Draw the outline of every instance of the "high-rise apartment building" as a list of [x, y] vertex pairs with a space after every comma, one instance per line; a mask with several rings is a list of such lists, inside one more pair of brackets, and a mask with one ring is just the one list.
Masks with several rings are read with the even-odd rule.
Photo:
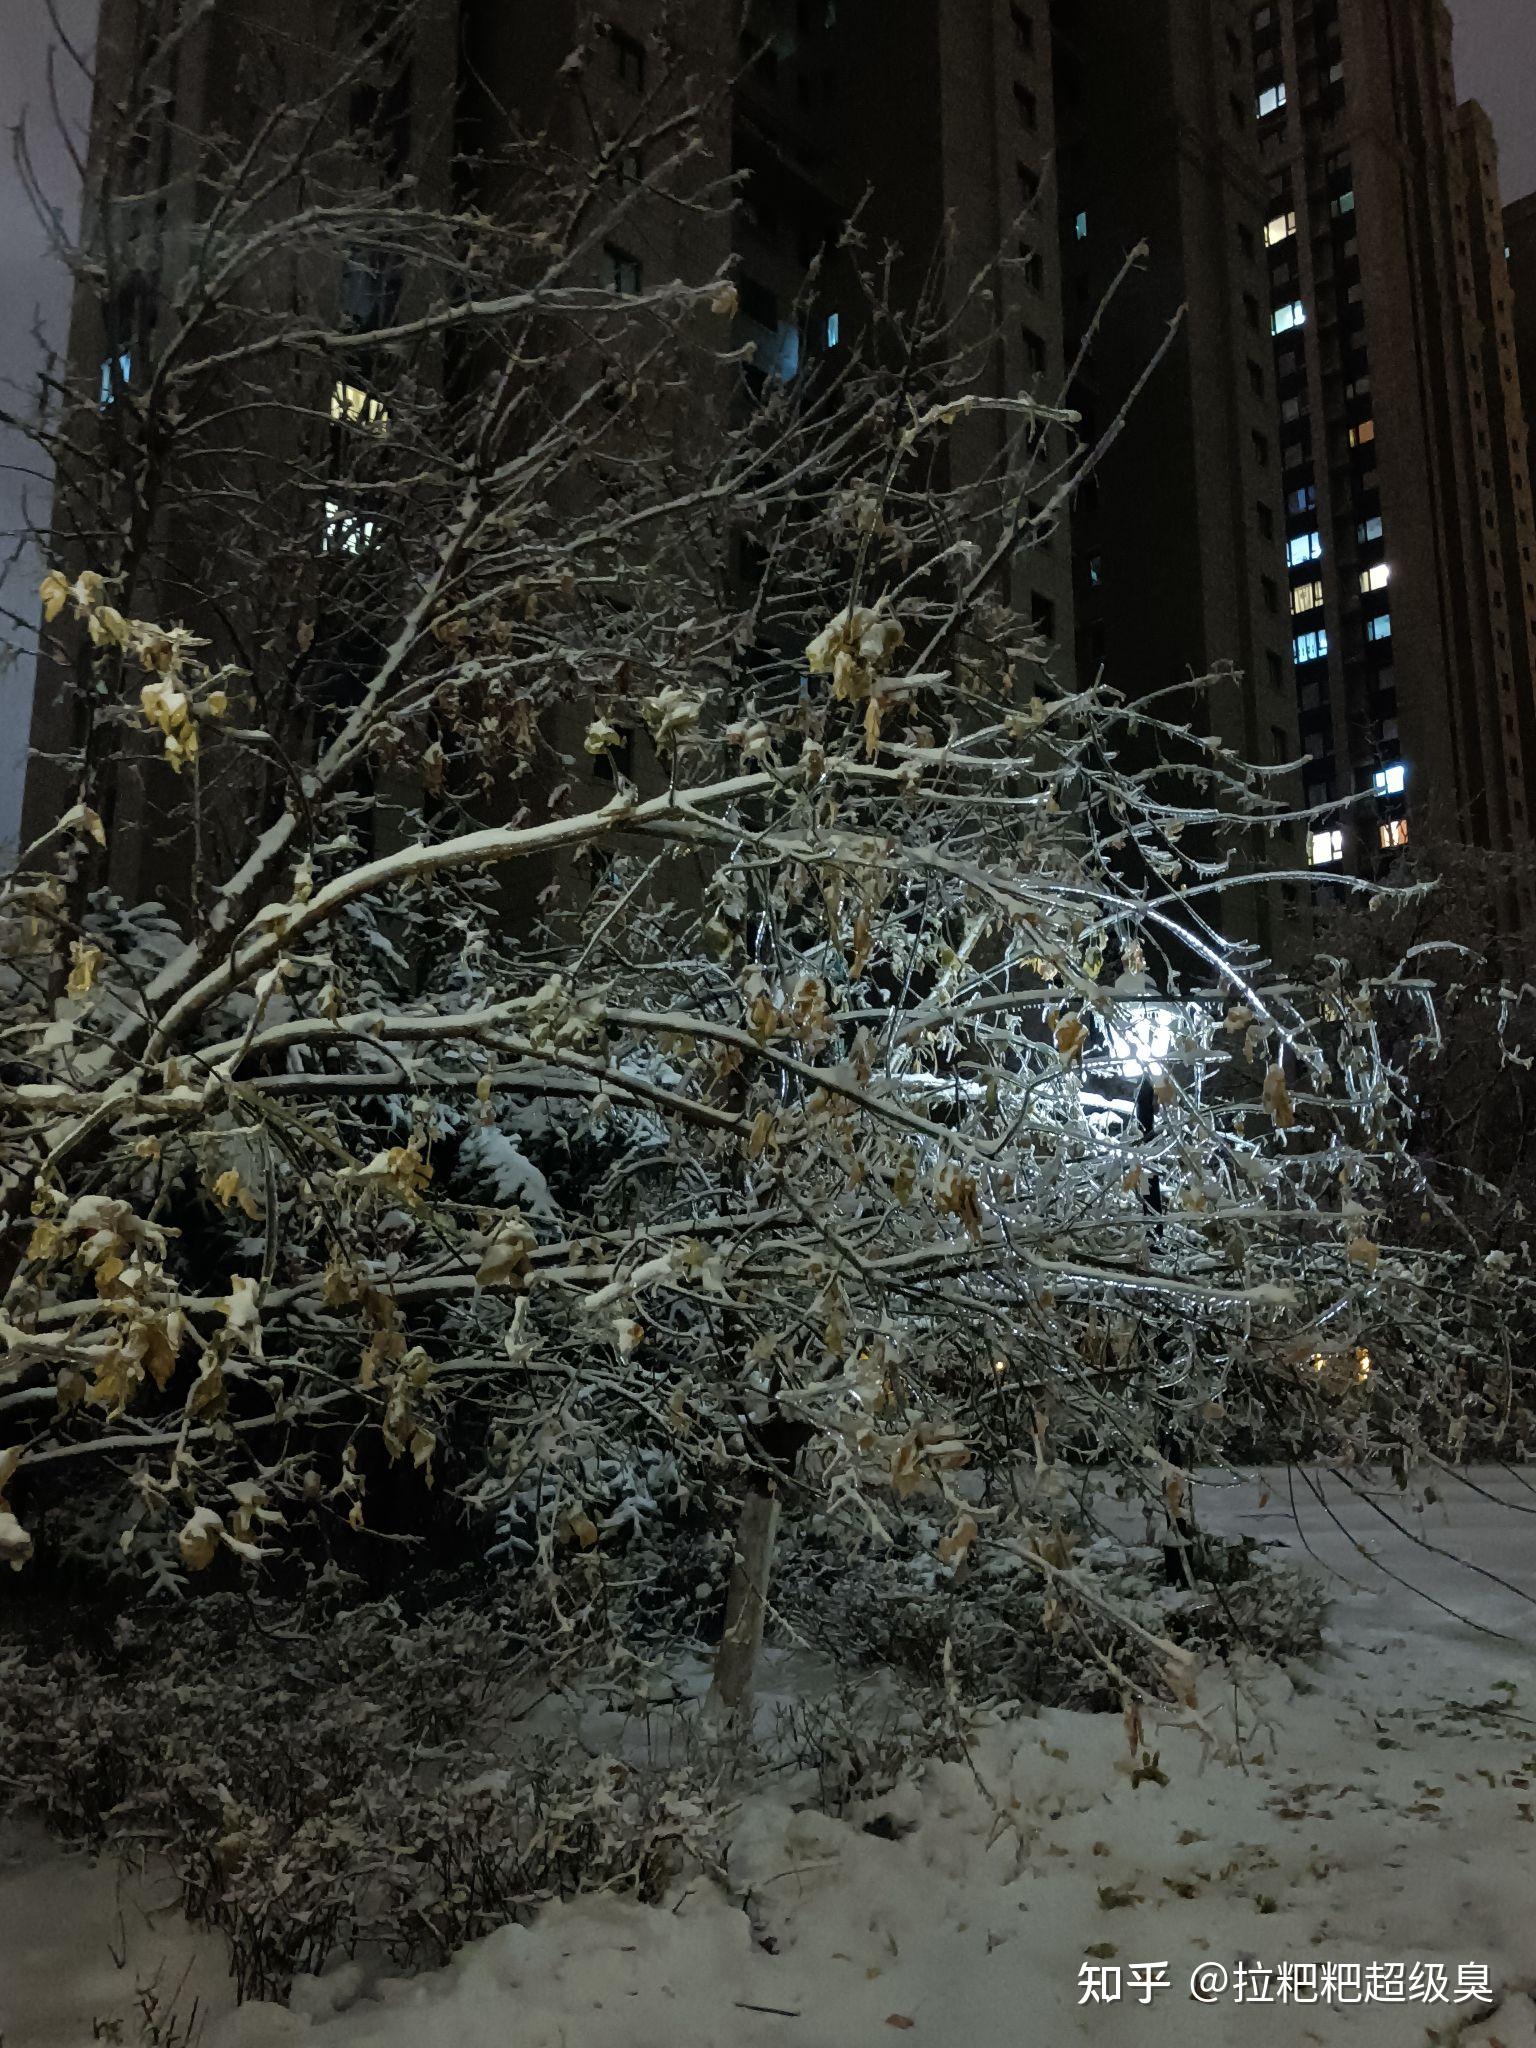
[[1503, 242], [1511, 288], [1516, 359], [1528, 431], [1536, 430], [1536, 191], [1511, 202], [1503, 211]]
[[1449, 832], [1497, 849], [1529, 839], [1531, 790], [1531, 608], [1521, 567], [1532, 537], [1529, 479], [1522, 449], [1512, 456], [1508, 440], [1515, 373], [1491, 142], [1480, 112], [1458, 111], [1451, 65], [1451, 18], [1440, 0], [1267, 0], [1252, 11], [1252, 106], [1269, 186], [1264, 231], [1269, 273], [1266, 315], [1273, 339], [1287, 579], [1302, 742], [1313, 757], [1306, 794], [1314, 803], [1367, 798], [1313, 836], [1315, 862], [1364, 868], [1420, 830]]
[[[1105, 435], [1134, 391], [1122, 424], [1074, 508], [1079, 670], [1135, 696], [1229, 668], [1234, 679], [1201, 699], [1167, 706], [1258, 764], [1294, 761], [1297, 739], [1284, 594], [1283, 511], [1262, 232], [1267, 207], [1248, 74], [1248, 6], [1235, 0], [1057, 0], [1055, 92], [1060, 130], [1059, 225], [1069, 356], [1082, 361], [1072, 391], [1092, 437]], [[1245, 894], [1234, 929], [1268, 946], [1279, 942], [1288, 905], [1274, 889]], [[1301, 833], [1288, 826], [1269, 843], [1271, 866], [1302, 866]], [[1299, 803], [1300, 787], [1280, 785], [1270, 791]], [[1146, 252], [1121, 275], [1138, 245]]]
[[[1518, 399], [1518, 298], [1504, 276], [1495, 159], [1482, 116], [1454, 101], [1448, 13], [1432, 0], [879, 0], [756, 0], [745, 21], [732, 2], [435, 0], [416, 15], [415, 105], [395, 123], [414, 170], [495, 215], [505, 131], [546, 135], [571, 158], [641, 111], [664, 68], [694, 80], [711, 176], [739, 175], [741, 200], [732, 219], [637, 201], [620, 239], [601, 251], [609, 283], [712, 271], [734, 254], [741, 338], [756, 344], [756, 374], [793, 377], [810, 358], [850, 344], [862, 315], [842, 230], [856, 216], [867, 266], [899, 244], [888, 274], [898, 302], [934, 290], [968, 314], [979, 383], [1074, 402], [1103, 454], [1095, 475], [1011, 568], [1012, 591], [1066, 678], [1104, 676], [1127, 696], [1173, 689], [1168, 709], [1260, 763], [1314, 757], [1283, 795], [1321, 805], [1367, 799], [1307, 836], [1286, 828], [1270, 843], [1273, 866], [1370, 865], [1433, 823], [1498, 848], [1526, 839], [1536, 754], [1530, 488]], [[197, 124], [220, 106], [220, 6], [186, 40], [178, 118]], [[1235, 928], [1278, 950], [1298, 890], [1260, 889]], [[979, 469], [997, 461], [1002, 428], [986, 414], [957, 425], [952, 460]], [[1232, 681], [1204, 699], [1177, 695], [1187, 679], [1229, 668]], [[1536, 241], [1536, 220], [1511, 209], [1512, 250]], [[578, 49], [582, 95], [562, 89]]]

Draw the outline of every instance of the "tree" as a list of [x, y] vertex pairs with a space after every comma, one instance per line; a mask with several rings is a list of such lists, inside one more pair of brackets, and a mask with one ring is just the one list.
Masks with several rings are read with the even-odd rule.
[[[495, 219], [397, 177], [369, 185], [326, 121], [341, 92], [387, 93], [366, 39], [313, 99], [282, 99], [253, 147], [174, 135], [178, 181], [143, 192], [189, 247], [157, 284], [104, 413], [86, 380], [52, 430], [66, 514], [42, 600], [82, 716], [67, 802], [7, 883], [6, 1249], [1, 1540], [13, 1562], [84, 1549], [170, 1589], [200, 1572], [420, 1548], [433, 1498], [482, 1546], [492, 1516], [527, 1563], [527, 1595], [571, 1635], [623, 1627], [601, 1569], [667, 1503], [742, 1527], [721, 1686], [730, 1712], [748, 1691], [777, 1523], [877, 1546], [905, 1523], [957, 1580], [979, 1547], [1010, 1557], [1091, 1618], [1096, 1596], [1051, 1537], [1064, 1474], [1100, 1465], [1179, 1514], [1191, 1466], [1235, 1441], [1322, 1434], [1349, 1453], [1423, 1423], [1425, 1373], [1449, 1387], [1523, 1281], [1463, 1248], [1401, 1247], [1383, 1232], [1412, 1110], [1382, 1033], [1396, 978], [1278, 971], [1221, 938], [1222, 902], [1251, 883], [1233, 854], [1280, 812], [1271, 784], [1158, 700], [1064, 687], [1013, 602], [1019, 564], [1094, 457], [1061, 407], [989, 387], [971, 319], [988, 286], [939, 271], [917, 308], [895, 308], [855, 225], [831, 258], [865, 310], [846, 347], [784, 381], [747, 356], [725, 271], [590, 281], [645, 207], [713, 219], [692, 116], [658, 106], [638, 187], [605, 135], [596, 180], [536, 140], [514, 152]], [[273, 278], [354, 273], [364, 243], [401, 292], [367, 342]], [[115, 893], [114, 848], [147, 817], [187, 855], [173, 900]], [[81, 278], [115, 290], [114, 235], [141, 236], [140, 201], [105, 182]], [[113, 792], [130, 755], [144, 755], [141, 822]]]

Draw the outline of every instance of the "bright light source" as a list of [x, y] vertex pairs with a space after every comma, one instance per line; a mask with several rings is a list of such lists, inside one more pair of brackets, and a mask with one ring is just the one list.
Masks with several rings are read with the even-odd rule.
[[840, 317], [838, 313], [834, 312], [827, 315], [825, 330], [825, 343], [828, 348], [836, 348], [840, 341]]
[[1118, 1006], [1112, 1017], [1102, 1023], [1107, 1058], [1095, 1057], [1092, 1062], [1095, 1068], [1108, 1067], [1132, 1081], [1164, 1069], [1174, 1046], [1183, 1012], [1177, 1006], [1158, 1002], [1131, 1002]]
[[1402, 762], [1393, 762], [1373, 774], [1373, 790], [1378, 797], [1396, 796], [1404, 794], [1406, 781], [1406, 765]]
[[1331, 828], [1311, 833], [1309, 840], [1309, 864], [1315, 867], [1332, 865], [1342, 861], [1344, 849], [1342, 828]]

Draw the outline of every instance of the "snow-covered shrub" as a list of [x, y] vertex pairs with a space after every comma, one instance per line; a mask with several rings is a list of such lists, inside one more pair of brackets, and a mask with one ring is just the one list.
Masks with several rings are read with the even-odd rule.
[[[722, 274], [595, 290], [607, 232], [639, 205], [712, 204], [687, 109], [648, 99], [644, 189], [511, 139], [506, 217], [458, 216], [406, 186], [385, 207], [422, 311], [378, 349], [377, 390], [355, 384], [357, 334], [267, 286], [288, 193], [305, 271], [341, 273], [378, 236], [381, 204], [338, 137], [346, 65], [305, 103], [275, 102], [260, 204], [223, 187], [222, 143], [187, 134], [156, 206], [217, 227], [222, 306], [167, 279], [134, 371], [155, 405], [112, 407], [113, 462], [55, 440], [70, 516], [40, 594], [55, 681], [91, 711], [75, 794], [0, 897], [6, 1069], [0, 1081], [0, 1555], [45, 1581], [67, 1561], [164, 1596], [303, 1578], [409, 1582], [445, 1559], [495, 1551], [549, 1640], [608, 1648], [730, 1600], [722, 1664], [742, 1689], [771, 1594], [774, 1535], [924, 1557], [932, 1609], [961, 1581], [1020, 1570], [1050, 1613], [1115, 1643], [1133, 1616], [1075, 1604], [1046, 1487], [1106, 1466], [1177, 1524], [1191, 1468], [1242, 1443], [1302, 1441], [1351, 1457], [1458, 1441], [1456, 1405], [1531, 1294], [1524, 1252], [1427, 1242], [1401, 1227], [1418, 1107], [1394, 1048], [1403, 1007], [1432, 1035], [1431, 993], [1395, 970], [1363, 974], [1288, 932], [1301, 967], [1237, 939], [1245, 899], [1310, 888], [1286, 764], [1243, 761], [1241, 684], [1226, 670], [1168, 691], [1130, 674], [1075, 689], [1016, 598], [1060, 508], [1095, 463], [1071, 409], [994, 387], [984, 278], [967, 307], [891, 308], [854, 232], [840, 253], [849, 343], [792, 381], [742, 384], [735, 292]], [[177, 900], [142, 910], [104, 896], [104, 862], [134, 852], [116, 786], [129, 762], [179, 867]], [[260, 453], [229, 475], [228, 379]], [[102, 170], [137, 176], [143, 135], [130, 118]], [[133, 205], [92, 207], [88, 233], [132, 236]], [[1519, 1416], [1529, 1365], [1503, 1351], [1504, 1413]], [[86, 251], [81, 277], [115, 275], [111, 248]], [[184, 493], [218, 469], [209, 518]]]

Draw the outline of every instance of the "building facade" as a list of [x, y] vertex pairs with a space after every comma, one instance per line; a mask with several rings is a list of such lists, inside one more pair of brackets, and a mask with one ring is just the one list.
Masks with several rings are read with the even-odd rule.
[[1458, 110], [1451, 63], [1451, 18], [1440, 0], [1269, 0], [1252, 12], [1252, 101], [1269, 190], [1265, 220], [1289, 607], [1309, 802], [1366, 800], [1313, 830], [1314, 863], [1366, 870], [1416, 832], [1447, 833], [1502, 851], [1529, 841], [1531, 792], [1531, 607], [1520, 557], [1531, 541], [1528, 467], [1508, 438], [1516, 386], [1491, 137], [1477, 109]]
[[[1248, 84], [1248, 8], [1238, 0], [1144, 0], [1131, 10], [1112, 0], [1058, 0], [1056, 94], [1061, 132], [1059, 234], [1068, 315], [1067, 352], [1081, 363], [1073, 390], [1092, 437], [1114, 436], [1072, 516], [1078, 605], [1077, 665], [1084, 678], [1100, 673], [1131, 697], [1230, 669], [1231, 681], [1174, 705], [1202, 734], [1211, 733], [1250, 762], [1273, 765], [1297, 759], [1296, 716], [1284, 606], [1283, 516], [1262, 245], [1266, 190]], [[1276, 947], [1299, 896], [1295, 881], [1244, 893], [1243, 935]], [[1294, 871], [1304, 866], [1300, 828], [1288, 824], [1267, 844], [1268, 865]], [[1297, 804], [1301, 789], [1291, 776], [1269, 791]]]
[[1536, 191], [1510, 203], [1503, 212], [1503, 246], [1510, 282], [1517, 373], [1520, 383], [1528, 435], [1536, 424], [1536, 340]]
[[[792, 377], [809, 356], [847, 344], [864, 312], [853, 269], [885, 267], [896, 306], [947, 302], [982, 388], [1074, 403], [1099, 461], [1069, 504], [1051, 498], [1055, 445], [1037, 448], [1040, 525], [1011, 568], [1012, 594], [1062, 681], [1103, 678], [1129, 698], [1165, 691], [1167, 713], [1260, 764], [1311, 760], [1271, 792], [1338, 816], [1278, 831], [1260, 859], [1277, 873], [1235, 928], [1275, 952], [1303, 931], [1305, 863], [1368, 870], [1425, 827], [1504, 849], [1527, 840], [1536, 748], [1536, 591], [1518, 359], [1536, 291], [1513, 292], [1505, 272], [1493, 142], [1476, 108], [1457, 109], [1442, 0], [1060, 0], [757, 0], [745, 19], [729, 0], [628, 0], [604, 10], [581, 0], [436, 0], [416, 11], [413, 97], [368, 117], [421, 184], [496, 215], [507, 133], [546, 137], [571, 160], [640, 119], [663, 71], [687, 73], [704, 116], [708, 176], [741, 181], [733, 215], [637, 203], [601, 263], [620, 291], [645, 277], [712, 274], [734, 255], [740, 340], [753, 342], [758, 374]], [[176, 117], [193, 126], [229, 116], [218, 8], [183, 40]], [[1004, 428], [986, 415], [957, 426], [952, 460], [981, 473], [1000, 464]], [[57, 763], [69, 754], [66, 707], [51, 704], [41, 742]], [[1536, 240], [1536, 217], [1510, 210], [1512, 262]], [[57, 806], [58, 774], [28, 794], [38, 824]]]

